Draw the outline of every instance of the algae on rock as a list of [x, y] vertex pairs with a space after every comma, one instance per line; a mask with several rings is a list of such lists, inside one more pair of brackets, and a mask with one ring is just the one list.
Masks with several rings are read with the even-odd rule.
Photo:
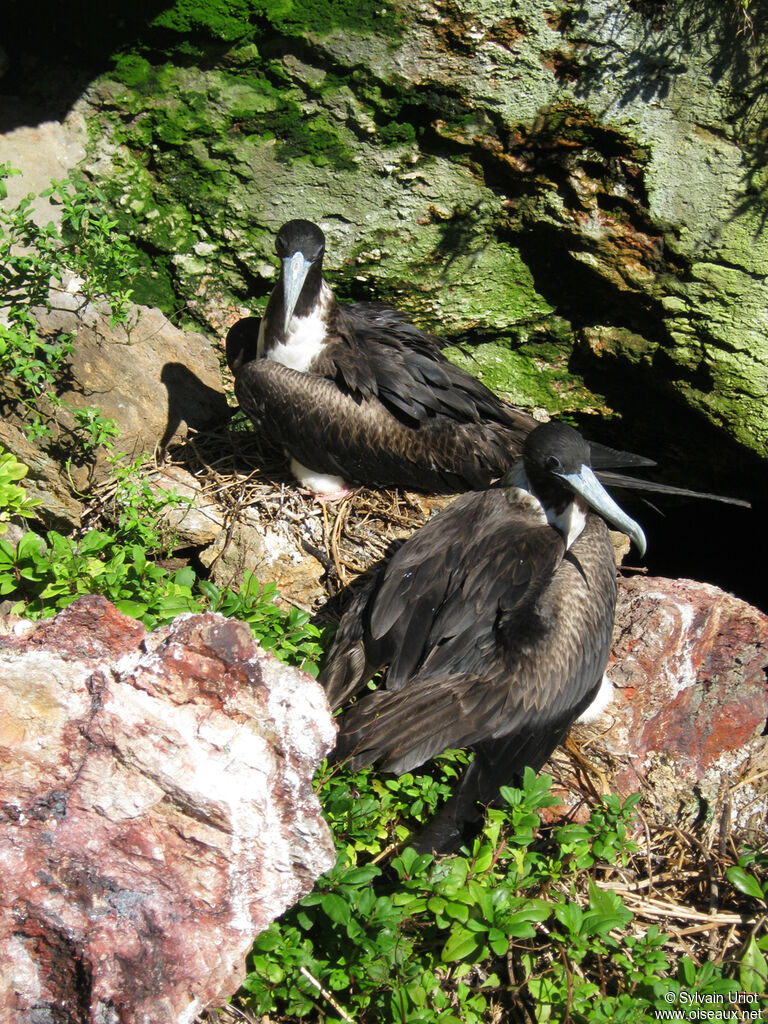
[[607, 410], [601, 379], [608, 376], [642, 404], [650, 388], [660, 402], [677, 402], [708, 419], [750, 452], [766, 458], [768, 247], [764, 227], [768, 204], [761, 139], [765, 128], [759, 76], [749, 63], [765, 42], [729, 23], [729, 6], [712, 0], [670, 0], [661, 10], [620, 0], [521, 0], [503, 12], [493, 0], [357, 5], [242, 3], [223, 14], [220, 3], [195, 6], [175, 4], [160, 16], [132, 52], [117, 55], [113, 71], [85, 98], [92, 128], [89, 173], [105, 184], [117, 209], [156, 263], [147, 291], [221, 331], [247, 309], [259, 311], [274, 281], [273, 233], [284, 220], [300, 215], [320, 222], [328, 237], [327, 268], [341, 297], [392, 300], [455, 347], [480, 343], [471, 360], [501, 392], [548, 411]]

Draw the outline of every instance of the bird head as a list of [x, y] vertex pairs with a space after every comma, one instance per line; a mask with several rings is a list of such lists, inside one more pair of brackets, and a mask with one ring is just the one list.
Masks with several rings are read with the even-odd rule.
[[564, 533], [567, 545], [581, 532], [577, 527], [572, 537], [572, 512], [575, 495], [600, 515], [610, 524], [631, 538], [642, 556], [646, 549], [646, 540], [641, 527], [625, 513], [604, 488], [591, 469], [589, 445], [575, 429], [565, 424], [550, 422], [537, 427], [527, 436], [522, 453], [523, 468], [531, 491], [540, 501], [550, 522]]
[[288, 222], [281, 227], [276, 238], [275, 248], [282, 265], [281, 276], [283, 286], [284, 306], [284, 328], [286, 332], [308, 277], [314, 270], [318, 279], [318, 289], [325, 247], [325, 237], [320, 228], [311, 222], [303, 219], [296, 219]]

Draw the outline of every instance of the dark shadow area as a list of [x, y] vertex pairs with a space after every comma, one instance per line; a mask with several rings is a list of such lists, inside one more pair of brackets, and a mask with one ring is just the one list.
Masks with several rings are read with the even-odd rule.
[[203, 430], [227, 421], [230, 417], [232, 412], [223, 394], [205, 384], [185, 365], [173, 362], [165, 364], [161, 372], [161, 380], [168, 392], [168, 421], [159, 445], [160, 449], [164, 450], [182, 422], [194, 430]]
[[504, 235], [513, 247], [517, 248], [532, 275], [536, 291], [561, 314], [566, 317], [576, 330], [587, 326], [602, 325], [625, 328], [645, 336], [660, 338], [666, 337], [662, 310], [647, 293], [622, 289], [612, 284], [602, 272], [573, 257], [576, 249], [588, 252], [586, 245], [580, 246], [581, 239], [574, 233], [542, 223], [535, 230]]
[[0, 132], [6, 132], [22, 125], [33, 125], [50, 120], [62, 120], [91, 81], [111, 66], [111, 57], [119, 48], [132, 46], [148, 23], [170, 4], [169, 0], [136, 0], [129, 4], [115, 0], [80, 0], [73, 4], [64, 4], [56, 0], [6, 0], [3, 5], [1, 42], [7, 59], [6, 71], [0, 80]]
[[768, 516], [768, 471], [765, 463], [722, 433], [714, 425], [683, 405], [678, 398], [660, 396], [643, 374], [608, 377], [589, 373], [588, 386], [605, 394], [609, 405], [622, 410], [620, 420], [606, 420], [596, 416], [576, 417], [579, 427], [588, 437], [656, 459], [657, 467], [634, 474], [668, 484], [745, 500], [753, 504], [750, 509], [703, 499], [691, 499], [624, 491], [616, 495], [626, 511], [640, 522], [646, 533], [649, 548], [643, 563], [649, 575], [692, 579], [716, 585], [768, 612], [768, 539], [764, 525]]
[[751, 510], [705, 501], [654, 502], [655, 509], [635, 500], [629, 501], [621, 494], [622, 506], [642, 523], [649, 544], [644, 564], [649, 576], [690, 579], [715, 585], [768, 613], [768, 585], [764, 568], [768, 563], [768, 545], [763, 524], [768, 516], [768, 501], [756, 502]]

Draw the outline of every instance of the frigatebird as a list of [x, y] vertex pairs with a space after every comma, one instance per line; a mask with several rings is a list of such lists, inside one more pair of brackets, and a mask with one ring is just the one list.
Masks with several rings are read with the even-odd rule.
[[609, 654], [617, 594], [615, 555], [605, 520], [631, 538], [641, 555], [645, 552], [645, 535], [606, 492], [591, 469], [589, 445], [573, 427], [553, 422], [537, 426], [525, 440], [522, 456], [494, 487], [463, 495], [414, 534], [372, 571], [344, 613], [320, 677], [332, 707], [342, 706], [386, 666], [385, 687], [360, 697], [342, 713], [335, 760], [348, 760], [355, 769], [375, 763], [397, 775], [413, 770], [449, 748], [471, 748], [475, 756], [450, 800], [414, 843], [419, 851], [447, 852], [465, 842], [482, 822], [482, 806], [497, 798], [500, 786], [516, 783], [527, 765], [538, 771], [599, 693]]
[[[301, 484], [316, 492], [337, 492], [348, 483], [401, 487], [441, 493], [483, 488], [508, 469], [537, 420], [503, 401], [472, 375], [451, 363], [441, 352], [435, 340], [405, 320], [403, 314], [378, 303], [340, 304], [321, 274], [326, 240], [319, 226], [302, 219], [287, 222], [277, 233], [276, 250], [282, 269], [262, 319], [248, 317], [235, 324], [226, 338], [227, 360], [235, 378], [235, 391], [239, 404], [255, 425], [282, 446], [290, 457], [292, 471]], [[652, 464], [649, 460], [600, 445], [591, 446], [595, 469]]]

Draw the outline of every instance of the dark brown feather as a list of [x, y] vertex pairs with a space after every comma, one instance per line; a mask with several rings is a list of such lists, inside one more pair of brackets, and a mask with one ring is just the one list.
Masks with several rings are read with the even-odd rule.
[[[585, 529], [567, 554], [559, 534], [509, 502], [505, 490], [500, 488], [465, 496], [420, 531], [390, 560], [361, 602], [347, 614], [356, 618], [358, 642], [365, 650], [366, 676], [389, 664], [386, 689], [360, 699], [343, 716], [336, 757], [351, 757], [355, 768], [381, 760], [385, 767], [398, 772], [411, 770], [447, 748], [536, 733], [541, 736], [537, 750], [528, 754], [539, 763], [551, 753], [546, 736], [567, 726], [597, 689], [608, 657], [616, 593], [613, 553], [607, 529], [599, 516], [589, 515]], [[320, 681], [339, 678], [349, 654], [337, 643], [331, 650]], [[349, 665], [345, 665], [345, 694], [355, 690]], [[508, 782], [523, 765], [510, 763]], [[332, 701], [340, 694], [332, 687], [328, 695]], [[351, 628], [346, 615], [340, 627]]]
[[350, 482], [448, 492], [484, 487], [510, 464], [510, 452], [518, 452], [529, 426], [508, 427], [496, 422], [462, 421], [446, 413], [425, 413], [421, 425], [397, 415], [382, 401], [340, 388], [336, 381], [320, 374], [300, 372], [264, 358], [248, 362], [236, 377], [235, 390], [239, 404], [256, 426], [282, 445], [291, 456], [317, 472], [339, 475]]

